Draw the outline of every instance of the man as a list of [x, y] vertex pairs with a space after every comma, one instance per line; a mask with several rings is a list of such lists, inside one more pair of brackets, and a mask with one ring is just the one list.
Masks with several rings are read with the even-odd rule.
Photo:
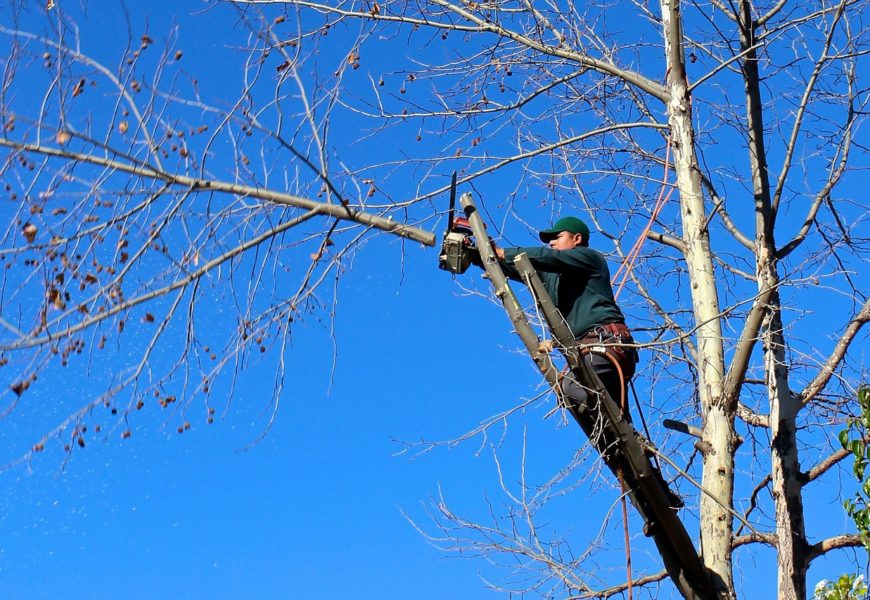
[[[562, 217], [554, 226], [539, 233], [540, 238], [548, 247], [494, 248], [506, 276], [519, 281], [520, 277], [512, 262], [519, 253], [525, 253], [541, 279], [549, 295], [566, 320], [577, 341], [583, 345], [607, 348], [607, 356], [592, 352], [591, 365], [612, 398], [618, 405], [627, 401], [627, 383], [634, 374], [637, 357], [636, 349], [625, 344], [634, 344], [623, 315], [615, 302], [606, 260], [600, 253], [589, 248], [590, 230], [583, 221], [575, 217]], [[563, 379], [563, 392], [581, 407], [588, 406], [588, 393], [571, 375]], [[625, 418], [630, 419], [628, 411], [624, 410]]]
[[[565, 217], [558, 220], [554, 226], [539, 233], [539, 238], [549, 247], [494, 248], [506, 276], [516, 280], [522, 280], [512, 262], [518, 254], [525, 253], [541, 279], [552, 300], [566, 320], [575, 338], [581, 345], [592, 349], [590, 357], [591, 366], [612, 398], [623, 410], [624, 419], [631, 421], [627, 406], [627, 384], [634, 374], [637, 361], [637, 352], [621, 311], [616, 304], [610, 281], [610, 274], [604, 256], [588, 247], [590, 231], [583, 221], [575, 217]], [[582, 412], [591, 409], [596, 403], [590, 400], [588, 390], [578, 383], [572, 374], [568, 373], [562, 381], [562, 391]], [[678, 509], [684, 506], [682, 499], [671, 490], [658, 468], [654, 467], [653, 472], [666, 494], [672, 508]], [[479, 255], [472, 259], [478, 266], [482, 266]], [[606, 348], [606, 354], [601, 354], [598, 349]]]

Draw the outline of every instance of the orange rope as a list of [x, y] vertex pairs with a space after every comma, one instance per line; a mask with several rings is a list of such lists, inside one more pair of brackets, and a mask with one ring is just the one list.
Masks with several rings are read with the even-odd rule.
[[[664, 173], [659, 193], [651, 215], [643, 231], [622, 263], [617, 273], [613, 276], [611, 284], [615, 283], [623, 271], [622, 279], [614, 294], [614, 299], [618, 299], [619, 295], [629, 278], [632, 270], [648, 234], [661, 211], [670, 198], [676, 188], [672, 187], [669, 192], [665, 195], [669, 173], [671, 145], [671, 139], [669, 135], [666, 150]], [[628, 526], [628, 516], [626, 495], [626, 486], [621, 468], [617, 472], [622, 494], [621, 500], [624, 528], [624, 536], [626, 552], [627, 590], [629, 600], [633, 600], [633, 592], [631, 558], [630, 537]], [[620, 405], [624, 414], [627, 414], [626, 382], [621, 367], [616, 359], [605, 351], [604, 355], [615, 366], [621, 383], [620, 397]]]
[[628, 600], [633, 600], [633, 595], [632, 572], [631, 558], [630, 539], [628, 525], [628, 517], [627, 502], [625, 497], [626, 489], [621, 469], [618, 473], [622, 492], [622, 499], [621, 501], [624, 526], [624, 537], [626, 553], [627, 586]]
[[[643, 231], [620, 266], [611, 283], [613, 285], [624, 270], [621, 281], [614, 294], [614, 299], [618, 299], [619, 295], [629, 278], [632, 270], [648, 234], [661, 211], [670, 198], [676, 188], [672, 187], [669, 192], [665, 195], [669, 173], [671, 144], [671, 139], [669, 135], [666, 150], [664, 173], [658, 197], [650, 217]], [[628, 525], [628, 516], [626, 496], [626, 486], [621, 468], [617, 472], [622, 494], [621, 502], [624, 528], [624, 537], [626, 553], [627, 588], [628, 600], [633, 600], [633, 591], [631, 558], [630, 535]], [[620, 405], [624, 414], [627, 414], [626, 384], [621, 367], [616, 359], [605, 351], [604, 355], [616, 368], [621, 384], [620, 397]]]
[[[621, 502], [626, 557], [627, 585], [628, 600], [633, 600], [632, 567], [630, 539], [630, 535], [628, 525], [628, 515], [626, 495], [627, 490], [621, 467], [617, 471], [622, 495]], [[605, 350], [603, 356], [611, 362], [615, 367], [621, 384], [620, 393], [620, 406], [625, 416], [628, 410], [627, 404], [626, 383], [623, 372], [618, 360]]]
[[672, 187], [665, 197], [665, 193], [669, 173], [671, 144], [671, 139], [669, 136], [666, 151], [664, 175], [660, 190], [656, 203], [645, 228], [624, 260], [619, 269], [612, 279], [612, 284], [616, 282], [623, 270], [625, 270], [620, 283], [614, 295], [614, 299], [618, 299], [620, 293], [628, 279], [636, 261], [640, 254], [641, 249], [654, 222], [664, 206], [670, 198], [676, 188]]

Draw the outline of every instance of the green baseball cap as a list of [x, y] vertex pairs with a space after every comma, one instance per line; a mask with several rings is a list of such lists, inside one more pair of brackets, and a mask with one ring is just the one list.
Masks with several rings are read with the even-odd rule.
[[590, 234], [589, 228], [583, 221], [576, 217], [563, 217], [556, 222], [553, 226], [548, 229], [543, 230], [539, 232], [539, 236], [542, 242], [547, 243], [558, 236], [561, 232], [566, 231], [572, 234], [582, 234], [583, 238], [583, 246], [588, 246]]

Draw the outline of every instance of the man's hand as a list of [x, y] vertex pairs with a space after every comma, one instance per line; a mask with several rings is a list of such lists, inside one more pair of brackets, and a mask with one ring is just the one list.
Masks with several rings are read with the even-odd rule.
[[465, 251], [468, 255], [470, 259], [471, 264], [483, 268], [483, 262], [479, 250], [475, 247], [469, 247], [471, 246], [465, 248]]
[[[470, 257], [471, 263], [479, 267], [483, 267], [483, 262], [479, 250], [475, 247], [467, 246], [465, 250]], [[503, 248], [497, 247], [493, 241], [492, 245], [492, 249], [499, 260], [504, 260], [505, 256]]]
[[538, 352], [544, 354], [548, 354], [552, 352], [554, 348], [554, 344], [553, 340], [548, 339], [539, 342]]

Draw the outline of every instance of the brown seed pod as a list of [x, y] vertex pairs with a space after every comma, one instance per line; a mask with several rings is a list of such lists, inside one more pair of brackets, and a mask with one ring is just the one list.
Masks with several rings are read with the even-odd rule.
[[28, 222], [24, 224], [22, 229], [22, 233], [28, 243], [32, 243], [35, 239], [38, 229], [34, 224]]

